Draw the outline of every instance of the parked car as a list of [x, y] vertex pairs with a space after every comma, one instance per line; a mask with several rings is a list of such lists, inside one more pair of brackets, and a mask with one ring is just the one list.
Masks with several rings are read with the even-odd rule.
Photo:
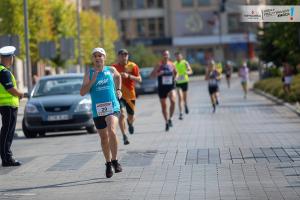
[[42, 77], [35, 86], [29, 97], [29, 98], [24, 110], [24, 117], [22, 123], [22, 127], [24, 134], [27, 138], [33, 138], [38, 135], [45, 135], [46, 132], [86, 129], [88, 133], [94, 133], [97, 131], [93, 122], [91, 110], [91, 100], [89, 95], [81, 96], [80, 91], [83, 79], [83, 74], [67, 74], [63, 75], [55, 75]]
[[136, 91], [137, 95], [142, 94], [149, 93], [153, 93], [157, 92], [158, 85], [156, 77], [155, 79], [151, 79], [150, 76], [151, 73], [153, 69], [152, 67], [145, 67], [147, 68], [142, 68], [141, 67], [140, 72], [142, 79], [142, 83], [137, 83], [136, 86]]

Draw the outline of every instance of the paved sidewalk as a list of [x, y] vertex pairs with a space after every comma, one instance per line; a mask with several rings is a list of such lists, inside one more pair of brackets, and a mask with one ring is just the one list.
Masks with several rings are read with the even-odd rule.
[[169, 132], [165, 132], [157, 95], [141, 96], [137, 101], [137, 118], [134, 135], [129, 135], [131, 144], [126, 146], [120, 143], [120, 159], [125, 171], [115, 175], [110, 179], [106, 179], [104, 175], [104, 161], [100, 151], [99, 140], [96, 134], [90, 135], [80, 134], [30, 139], [19, 138], [14, 141], [13, 148], [15, 155], [26, 163], [22, 166], [14, 168], [0, 168], [0, 199], [81, 199], [111, 199], [122, 200], [129, 199], [134, 200], [149, 199], [177, 199], [214, 200], [218, 199], [231, 200], [235, 199], [248, 200], [253, 199], [257, 200], [274, 199], [295, 200], [300, 198], [300, 118], [286, 107], [274, 103], [261, 96], [250, 92], [248, 99], [244, 101], [239, 81], [235, 79], [230, 90], [225, 87], [225, 79], [222, 84], [220, 105], [214, 115], [209, 102], [206, 82], [202, 80], [193, 81], [190, 86], [190, 115], [185, 115], [183, 121], [178, 120], [178, 111], [174, 117], [174, 126]]

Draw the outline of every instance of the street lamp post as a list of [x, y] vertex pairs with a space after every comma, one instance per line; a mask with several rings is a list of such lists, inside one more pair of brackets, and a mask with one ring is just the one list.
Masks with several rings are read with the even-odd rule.
[[30, 93], [32, 89], [32, 74], [31, 63], [30, 56], [29, 39], [29, 35], [28, 18], [28, 4], [27, 0], [23, 0], [24, 7], [24, 20], [25, 42], [26, 60], [27, 78], [28, 95], [30, 95]]
[[103, 0], [99, 0], [99, 13], [101, 18], [100, 21], [100, 29], [101, 41], [101, 45], [104, 49], [105, 48], [104, 45], [104, 21], [103, 6]]
[[[250, 30], [250, 26], [248, 24], [247, 29], [247, 56], [246, 56], [249, 62], [250, 58], [251, 60], [250, 53], [250, 44], [251, 46], [250, 41], [250, 32], [251, 34]], [[247, 6], [250, 5], [250, 0], [246, 0], [246, 4]]]
[[80, 1], [79, 3], [80, 0], [76, 0], [76, 6], [77, 22], [77, 32], [78, 48], [78, 64], [81, 70], [82, 63], [81, 56], [81, 40], [80, 29], [81, 31], [80, 22], [80, 10], [79, 5]]

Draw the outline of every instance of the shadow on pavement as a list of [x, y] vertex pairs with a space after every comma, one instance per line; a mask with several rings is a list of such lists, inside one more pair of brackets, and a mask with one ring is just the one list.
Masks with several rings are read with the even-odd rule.
[[[45, 136], [38, 136], [35, 138], [27, 138], [24, 136], [20, 136], [17, 134], [15, 134], [14, 139], [21, 140], [35, 139], [39, 139], [55, 137], [67, 137], [74, 136], [87, 135], [89, 134], [85, 131], [82, 131], [78, 132], [47, 132]], [[23, 130], [16, 129], [16, 131], [21, 131]]]
[[75, 181], [66, 182], [62, 183], [48, 185], [33, 187], [29, 187], [10, 189], [4, 189], [0, 190], [0, 192], [11, 192], [24, 191], [40, 189], [58, 188], [63, 187], [70, 187], [77, 186], [94, 184], [101, 183], [105, 183], [114, 182], [110, 180], [107, 180], [107, 178], [93, 178], [95, 179], [90, 179]]

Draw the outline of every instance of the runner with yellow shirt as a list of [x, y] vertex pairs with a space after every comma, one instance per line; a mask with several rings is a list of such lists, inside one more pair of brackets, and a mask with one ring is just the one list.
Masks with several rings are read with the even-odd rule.
[[174, 63], [175, 66], [178, 73], [178, 76], [176, 81], [176, 85], [178, 96], [179, 101], [178, 102], [180, 114], [179, 115], [179, 119], [182, 120], [183, 118], [183, 105], [185, 109], [185, 113], [188, 114], [189, 112], [187, 100], [187, 95], [189, 79], [189, 75], [190, 75], [193, 73], [192, 68], [191, 68], [189, 63], [185, 60], [180, 52], [176, 52], [175, 54], [176, 60]]
[[220, 85], [222, 77], [222, 73], [223, 69], [222, 64], [221, 62], [217, 63], [216, 64], [216, 70], [218, 73], [217, 81], [218, 87], [216, 94], [216, 105], [219, 105], [220, 87]]

